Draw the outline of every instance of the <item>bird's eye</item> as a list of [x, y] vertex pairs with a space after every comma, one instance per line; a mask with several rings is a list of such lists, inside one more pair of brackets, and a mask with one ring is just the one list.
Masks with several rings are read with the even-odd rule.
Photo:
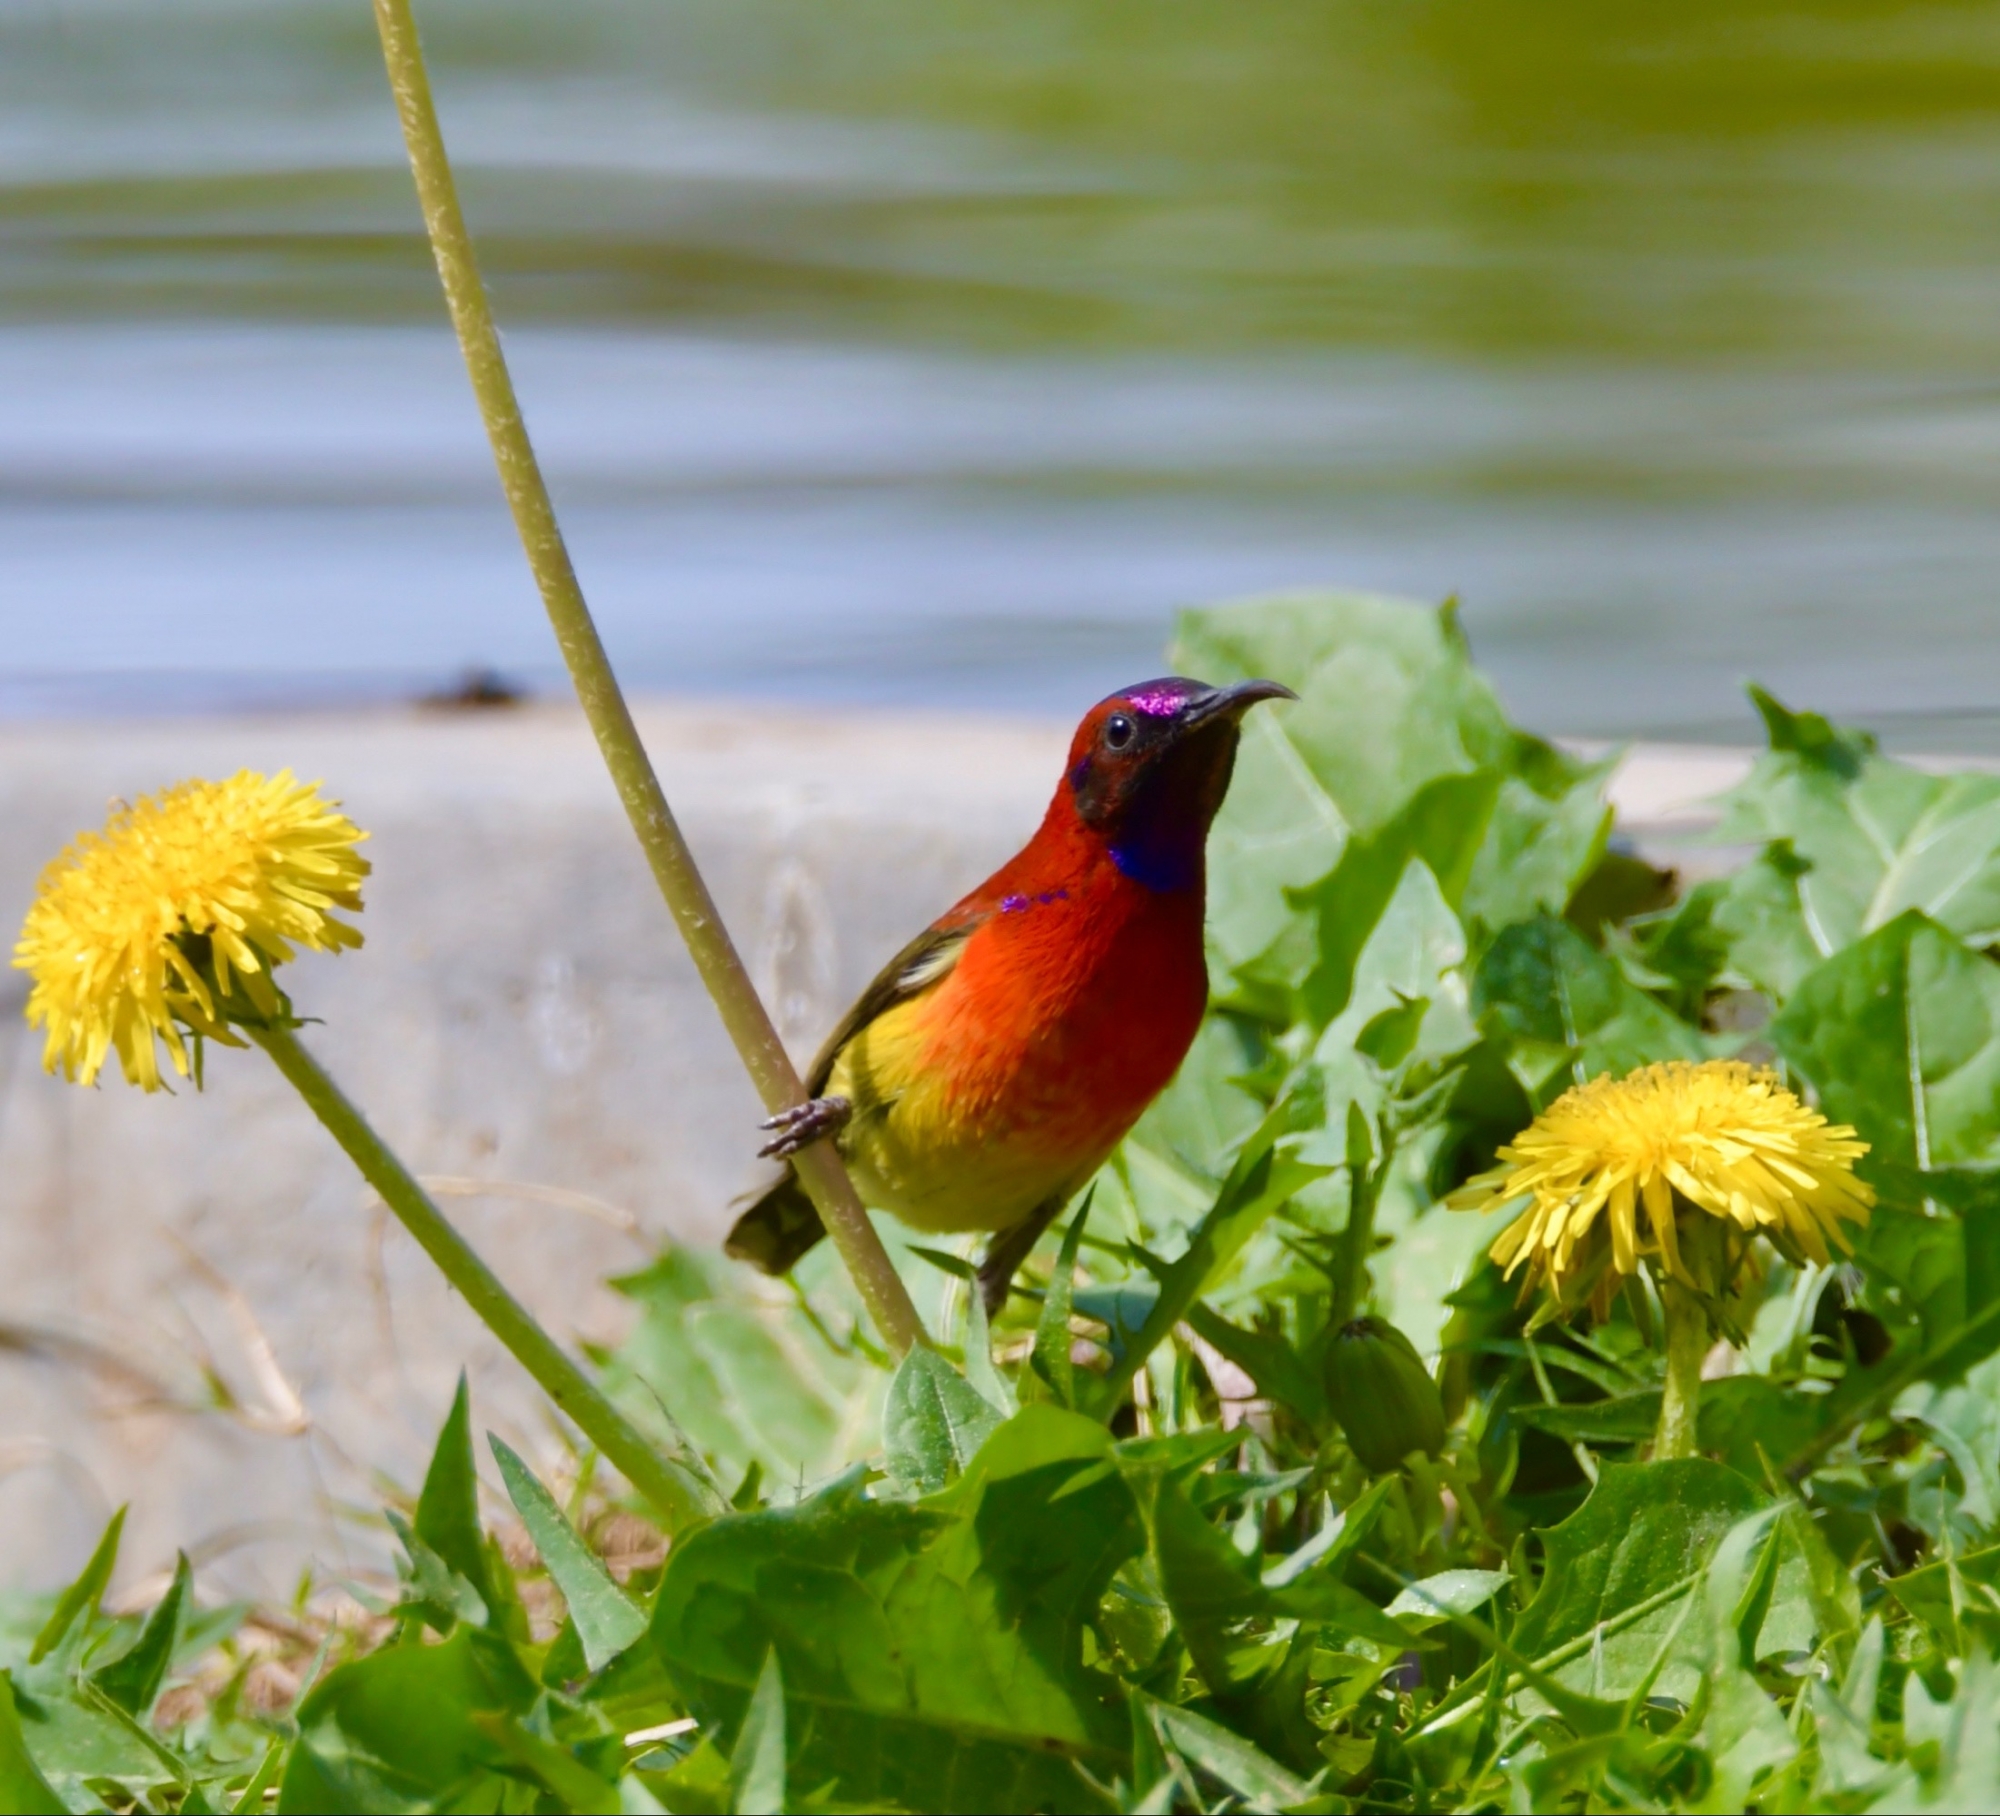
[[1136, 724], [1129, 715], [1118, 713], [1107, 718], [1102, 731], [1102, 741], [1107, 748], [1115, 751], [1124, 749], [1131, 745], [1137, 734]]

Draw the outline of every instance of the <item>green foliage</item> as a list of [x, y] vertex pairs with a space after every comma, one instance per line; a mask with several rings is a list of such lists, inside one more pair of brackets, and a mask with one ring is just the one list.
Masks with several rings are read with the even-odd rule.
[[[472, 1408], [461, 1385], [401, 1541], [400, 1580], [371, 1627], [328, 1633], [295, 1709], [259, 1712], [240, 1695], [244, 1611], [207, 1610], [185, 1565], [148, 1616], [106, 1613], [121, 1525], [0, 1665], [0, 1803], [39, 1809], [283, 1810], [1979, 1809], [2000, 1800], [2000, 1117], [2000, 782], [1918, 773], [1856, 734], [1758, 695], [1772, 748], [1727, 802], [1721, 837], [1756, 848], [1742, 869], [1689, 890], [1611, 840], [1604, 775], [1509, 726], [1448, 615], [1356, 596], [1299, 595], [1188, 615], [1175, 661], [1214, 680], [1272, 674], [1302, 699], [1253, 718], [1213, 847], [1214, 1012], [1185, 1064], [989, 1330], [960, 1255], [914, 1252], [908, 1272], [941, 1305], [937, 1346], [888, 1365], [827, 1254], [779, 1288], [675, 1249], [619, 1283], [639, 1317], [602, 1372], [630, 1416], [708, 1460], [729, 1506], [636, 1567], [610, 1559], [588, 1459], [564, 1499], [497, 1441], [487, 1507], [514, 1511], [504, 1535], [482, 1520]], [[1737, 1053], [1770, 1061], [1867, 1142], [1878, 1210], [1832, 1267], [1758, 1244], [1716, 1319], [1727, 1340], [1701, 1402], [1698, 1458], [1646, 1460], [1662, 1397], [1660, 1302], [1646, 1276], [1564, 1307], [1525, 1305], [1482, 1256], [1498, 1224], [1440, 1204], [1562, 1089], [1608, 1070]]]

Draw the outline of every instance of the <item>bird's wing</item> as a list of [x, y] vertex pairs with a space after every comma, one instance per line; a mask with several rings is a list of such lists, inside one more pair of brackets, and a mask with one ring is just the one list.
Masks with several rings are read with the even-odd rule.
[[805, 1084], [810, 1097], [822, 1095], [841, 1050], [862, 1030], [885, 1012], [933, 987], [954, 969], [969, 938], [985, 917], [981, 915], [931, 927], [914, 939], [885, 966], [827, 1038], [814, 1061]]

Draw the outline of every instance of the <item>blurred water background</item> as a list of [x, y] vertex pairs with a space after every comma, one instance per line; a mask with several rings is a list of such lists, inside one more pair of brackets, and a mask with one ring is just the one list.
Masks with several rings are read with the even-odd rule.
[[[1461, 597], [1475, 648], [1529, 723], [1577, 734], [1744, 736], [1744, 676], [1927, 749], [2000, 749], [2000, 6], [1972, 4], [1375, 0], [1009, 0], [423, 0], [439, 100], [525, 396], [587, 587], [628, 677], [658, 690], [1059, 711], [1156, 667], [1176, 604], [1306, 583]], [[0, 714], [332, 703], [420, 693], [479, 665], [539, 688], [559, 685], [548, 636], [500, 504], [423, 242], [365, 0], [3, 0], [0, 19]]]

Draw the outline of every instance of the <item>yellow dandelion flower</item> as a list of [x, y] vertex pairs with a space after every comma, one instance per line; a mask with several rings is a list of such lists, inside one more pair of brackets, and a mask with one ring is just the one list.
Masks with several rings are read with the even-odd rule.
[[102, 832], [85, 832], [44, 871], [12, 961], [34, 978], [26, 1011], [29, 1024], [47, 1029], [44, 1069], [90, 1084], [114, 1050], [127, 1080], [151, 1092], [162, 1085], [156, 1042], [164, 1042], [176, 1073], [190, 1074], [183, 1029], [234, 1043], [226, 1025], [231, 999], [246, 1000], [264, 1015], [286, 1009], [268, 974], [302, 949], [333, 950], [361, 945], [361, 934], [331, 912], [361, 910], [360, 883], [371, 867], [353, 848], [367, 835], [288, 770], [269, 777], [245, 771], [223, 782], [187, 781], [114, 812]]
[[1525, 1203], [1520, 1215], [1495, 1238], [1490, 1251], [1511, 1278], [1521, 1268], [1559, 1293], [1566, 1278], [1594, 1268], [1608, 1240], [1610, 1266], [1618, 1276], [1635, 1273], [1642, 1257], [1657, 1257], [1669, 1276], [1693, 1286], [1676, 1240], [1676, 1201], [1747, 1232], [1764, 1231], [1822, 1264], [1829, 1259], [1828, 1243], [1849, 1251], [1842, 1220], [1865, 1223], [1875, 1194], [1851, 1169], [1868, 1148], [1849, 1126], [1830, 1124], [1766, 1070], [1720, 1061], [1655, 1063], [1620, 1079], [1601, 1077], [1569, 1090], [1499, 1155], [1500, 1164], [1447, 1198], [1450, 1208], [1492, 1210]]

